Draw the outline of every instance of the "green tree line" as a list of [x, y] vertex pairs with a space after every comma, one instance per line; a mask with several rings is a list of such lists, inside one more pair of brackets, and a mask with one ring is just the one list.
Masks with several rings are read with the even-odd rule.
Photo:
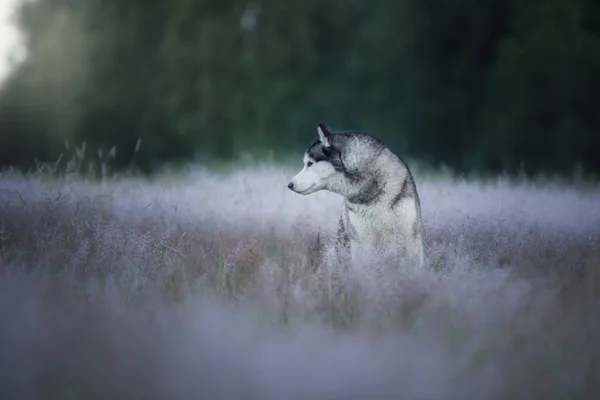
[[42, 0], [24, 3], [18, 18], [29, 54], [0, 89], [0, 164], [26, 166], [34, 159], [53, 162], [67, 149], [85, 142], [89, 154], [113, 152], [115, 166], [126, 168], [133, 164], [148, 172], [166, 162], [204, 157], [229, 160], [249, 151], [259, 154], [297, 155], [315, 135], [315, 122], [323, 120], [335, 129], [360, 129], [374, 132], [399, 154], [464, 171], [571, 173], [575, 167], [600, 174], [600, 0], [287, 0], [175, 0], [167, 1], [125, 0]]

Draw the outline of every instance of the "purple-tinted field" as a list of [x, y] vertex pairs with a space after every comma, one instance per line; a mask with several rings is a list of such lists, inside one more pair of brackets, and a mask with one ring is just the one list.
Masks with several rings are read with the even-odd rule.
[[147, 182], [139, 180], [108, 181], [101, 184], [9, 175], [0, 180], [0, 393], [2, 398], [254, 398], [258, 399], [345, 398], [473, 399], [594, 398], [600, 395], [599, 336], [600, 190], [580, 192], [563, 188], [418, 178], [425, 224], [427, 269], [409, 272], [372, 260], [343, 273], [330, 267], [323, 249], [336, 226], [341, 199], [329, 193], [299, 196], [286, 189], [287, 181], [296, 171], [267, 166], [223, 175], [199, 172]]

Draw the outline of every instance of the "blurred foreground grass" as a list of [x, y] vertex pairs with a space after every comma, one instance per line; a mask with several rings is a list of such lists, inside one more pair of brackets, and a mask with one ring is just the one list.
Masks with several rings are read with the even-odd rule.
[[236, 168], [189, 169], [184, 173], [164, 172], [159, 178], [145, 179], [133, 175], [81, 175], [82, 165], [65, 174], [46, 166], [28, 174], [5, 171], [0, 180], [0, 313], [0, 394], [5, 398], [363, 398], [468, 399], [595, 398], [600, 394], [599, 337], [600, 192], [591, 185], [584, 191], [554, 184], [467, 180], [415, 170], [423, 205], [428, 268], [422, 271], [404, 271], [375, 257], [341, 272], [327, 262], [327, 243], [336, 224], [341, 198], [322, 192], [306, 197], [293, 194], [284, 186], [299, 166], [246, 163]]

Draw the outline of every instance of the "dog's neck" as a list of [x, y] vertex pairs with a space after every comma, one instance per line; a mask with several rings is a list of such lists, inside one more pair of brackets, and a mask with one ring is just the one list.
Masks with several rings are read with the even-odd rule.
[[372, 173], [361, 182], [360, 189], [350, 195], [344, 196], [346, 205], [351, 209], [364, 209], [376, 205], [390, 202], [401, 192], [406, 179], [409, 179], [408, 173], [399, 176], [389, 172], [389, 165], [385, 165], [390, 161], [379, 157], [373, 161]]

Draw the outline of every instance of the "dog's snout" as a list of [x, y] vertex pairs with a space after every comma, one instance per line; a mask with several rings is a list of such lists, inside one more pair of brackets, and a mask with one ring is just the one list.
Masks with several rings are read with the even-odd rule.
[[289, 182], [287, 186], [289, 188], [287, 189], [293, 190], [294, 184], [293, 182]]

